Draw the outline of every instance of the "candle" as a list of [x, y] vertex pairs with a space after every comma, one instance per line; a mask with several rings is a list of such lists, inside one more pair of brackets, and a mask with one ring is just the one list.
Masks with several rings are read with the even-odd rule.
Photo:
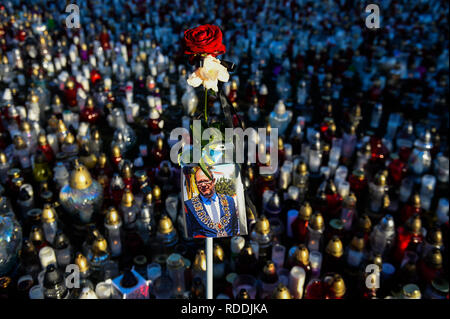
[[40, 249], [39, 254], [40, 263], [41, 263], [43, 269], [46, 269], [48, 265], [52, 264], [57, 265], [57, 262], [55, 253], [52, 247], [47, 246]]
[[287, 236], [291, 238], [293, 237], [292, 228], [292, 224], [298, 216], [299, 212], [298, 210], [292, 209], [287, 212]]
[[318, 251], [311, 251], [309, 257], [310, 262], [311, 266], [311, 273], [313, 277], [319, 277], [320, 275], [322, 260], [322, 254]]
[[291, 270], [290, 272], [289, 279], [289, 289], [291, 293], [295, 299], [302, 299], [305, 279], [306, 274], [304, 269], [303, 268], [298, 266], [294, 266]]
[[344, 198], [349, 195], [350, 190], [350, 186], [349, 182], [345, 181], [341, 181], [338, 185], [338, 192], [341, 197]]
[[285, 255], [286, 249], [286, 247], [277, 243], [272, 248], [272, 260], [274, 263], [276, 267], [276, 269], [282, 269], [284, 264]]

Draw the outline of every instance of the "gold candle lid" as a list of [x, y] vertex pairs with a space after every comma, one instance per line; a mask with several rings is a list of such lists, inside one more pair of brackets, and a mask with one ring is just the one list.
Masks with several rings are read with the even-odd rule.
[[351, 247], [355, 250], [359, 251], [363, 251], [365, 245], [363, 237], [354, 236], [351, 242]]
[[31, 130], [31, 126], [29, 122], [27, 121], [23, 121], [21, 124], [20, 128], [22, 132], [30, 132]]
[[120, 221], [120, 216], [116, 208], [114, 207], [110, 207], [107, 212], [106, 216], [105, 221], [107, 225], [116, 226], [120, 224], [121, 220]]
[[159, 221], [158, 228], [158, 232], [162, 234], [167, 234], [173, 231], [174, 229], [173, 224], [170, 218], [166, 215], [162, 215]]
[[112, 149], [112, 155], [115, 157], [119, 157], [121, 156], [121, 152], [119, 146], [115, 145], [114, 145]]
[[310, 202], [303, 202], [305, 203], [301, 206], [299, 214], [302, 219], [306, 221], [310, 220], [311, 214], [312, 216], [312, 208], [309, 203]]
[[33, 226], [30, 233], [30, 240], [34, 242], [40, 242], [45, 240], [44, 237], [44, 233], [41, 227], [39, 226]]
[[131, 165], [127, 162], [125, 162], [122, 167], [122, 174], [123, 178], [131, 178], [132, 176], [132, 172]]
[[47, 138], [45, 134], [44, 133], [40, 133], [38, 136], [38, 142], [40, 146], [44, 146], [48, 144]]
[[0, 164], [6, 164], [8, 161], [5, 153], [4, 152], [0, 152]]
[[435, 269], [439, 269], [442, 268], [443, 259], [442, 256], [440, 249], [435, 247], [430, 251], [428, 253], [426, 257], [426, 260], [429, 265], [433, 268]]
[[359, 221], [359, 225], [360, 229], [362, 229], [365, 233], [370, 232], [370, 230], [372, 226], [371, 221], [368, 215], [367, 214], [363, 214], [360, 218]]
[[73, 134], [69, 132], [65, 138], [64, 141], [65, 144], [73, 144], [75, 140], [75, 138]]
[[305, 266], [309, 264], [309, 253], [308, 248], [303, 244], [301, 244], [296, 247], [296, 248], [293, 255], [295, 261], [299, 262]]
[[82, 253], [78, 253], [75, 259], [75, 263], [79, 268], [80, 272], [84, 273], [88, 271], [90, 267], [88, 262], [86, 258]]
[[46, 205], [45, 203], [42, 212], [42, 217], [41, 215], [42, 220], [46, 223], [51, 223], [55, 221], [56, 219], [56, 212], [52, 206], [50, 206], [52, 205], [47, 203]]
[[422, 223], [419, 215], [417, 214], [408, 219], [406, 223], [407, 227], [412, 233], [416, 234], [420, 233], [422, 225]]
[[352, 192], [344, 198], [344, 204], [348, 207], [354, 207], [356, 205], [357, 199], [354, 193]]
[[343, 254], [343, 245], [341, 241], [338, 236], [334, 235], [332, 238], [328, 243], [326, 249], [326, 253], [337, 258], [341, 257]]
[[442, 246], [443, 244], [443, 240], [442, 231], [438, 228], [432, 228], [427, 234], [427, 238], [428, 242], [434, 246]]
[[15, 135], [13, 141], [16, 149], [25, 149], [27, 146], [23, 138], [19, 135]]
[[147, 194], [146, 192], [145, 199], [145, 203], [149, 205], [151, 205], [153, 201], [153, 197], [152, 192], [148, 192]]
[[18, 178], [14, 178], [13, 177], [12, 182], [17, 188], [20, 188], [24, 183], [24, 178], [20, 177], [16, 177]]
[[101, 236], [100, 234], [94, 241], [92, 245], [92, 249], [95, 254], [98, 254], [106, 252], [108, 247], [106, 239]]
[[30, 99], [31, 102], [34, 103], [38, 103], [39, 101], [39, 97], [34, 93], [32, 93]]
[[55, 105], [59, 105], [61, 104], [61, 100], [59, 95], [55, 95], [54, 98], [54, 103]]
[[82, 190], [87, 188], [91, 186], [93, 181], [89, 172], [85, 166], [77, 162], [76, 163], [75, 169], [71, 172], [70, 179], [70, 186], [75, 189]]
[[276, 268], [274, 262], [269, 260], [269, 261], [266, 262], [266, 264], [263, 269], [263, 273], [266, 275], [276, 275]]
[[69, 79], [66, 83], [66, 87], [69, 89], [73, 89], [75, 85], [74, 81], [71, 79]]
[[297, 169], [298, 173], [300, 173], [302, 175], [306, 174], [308, 171], [308, 170], [307, 166], [305, 162], [300, 162]]
[[311, 219], [310, 224], [313, 229], [317, 231], [318, 230], [322, 230], [324, 226], [324, 221], [323, 217], [319, 211], [311, 216]]
[[162, 150], [163, 148], [164, 142], [162, 138], [160, 137], [158, 137], [156, 142], [156, 146], [157, 150]]
[[373, 264], [377, 265], [380, 269], [381, 272], [383, 262], [382, 259], [382, 255], [380, 254], [375, 254], [372, 258], [371, 260]]
[[278, 137], [278, 148], [279, 150], [283, 150], [284, 148], [284, 143], [282, 137]]
[[64, 122], [60, 119], [58, 122], [58, 132], [63, 133], [61, 132], [66, 132], [67, 130], [67, 128]]
[[389, 195], [387, 194], [386, 193], [383, 197], [383, 209], [387, 209], [390, 205], [391, 202], [390, 201]]
[[95, 141], [99, 141], [101, 138], [100, 133], [98, 129], [94, 129], [92, 132], [92, 137]]
[[266, 235], [270, 233], [270, 225], [269, 220], [265, 217], [267, 216], [262, 215], [257, 221], [255, 227], [256, 232], [263, 235]]
[[224, 261], [224, 251], [222, 247], [218, 244], [214, 244], [214, 262], [216, 263], [220, 263]]
[[414, 284], [408, 284], [404, 286], [402, 291], [404, 296], [410, 299], [419, 299], [421, 298], [421, 294], [420, 290], [418, 286]]
[[413, 196], [412, 201], [413, 206], [416, 208], [420, 208], [421, 206], [421, 199], [419, 194], [417, 193], [416, 192]]
[[89, 109], [93, 109], [94, 107], [94, 102], [92, 97], [90, 95], [87, 99], [86, 107]]
[[194, 260], [193, 267], [193, 269], [197, 271], [201, 271], [205, 272], [206, 270], [206, 256], [204, 250], [200, 249], [201, 250], [198, 250]]
[[105, 153], [101, 153], [98, 160], [99, 166], [100, 168], [104, 168], [107, 162], [107, 158]]
[[152, 194], [155, 200], [160, 200], [161, 198], [161, 190], [159, 186], [157, 185], [155, 185], [152, 191]]
[[245, 244], [244, 248], [241, 250], [239, 254], [241, 255], [245, 255], [250, 256], [254, 255], [253, 249], [251, 245], [247, 243], [248, 244]]
[[129, 188], [126, 188], [123, 194], [122, 199], [122, 205], [126, 207], [132, 207], [134, 202], [134, 196]]
[[376, 176], [375, 181], [375, 183], [380, 186], [385, 186], [386, 184], [386, 176], [384, 174], [380, 173]]
[[341, 275], [339, 274], [334, 274], [333, 278], [333, 282], [331, 288], [334, 294], [334, 296], [339, 298], [344, 296], [346, 291], [346, 288], [345, 283]]
[[292, 299], [291, 295], [289, 291], [286, 286], [284, 286], [281, 282], [274, 290], [272, 296], [273, 299]]

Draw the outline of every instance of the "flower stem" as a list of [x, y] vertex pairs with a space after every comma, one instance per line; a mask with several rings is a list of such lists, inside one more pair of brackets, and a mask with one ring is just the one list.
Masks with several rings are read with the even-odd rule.
[[207, 123], [207, 91], [209, 90], [205, 88], [205, 103], [204, 110], [205, 120]]

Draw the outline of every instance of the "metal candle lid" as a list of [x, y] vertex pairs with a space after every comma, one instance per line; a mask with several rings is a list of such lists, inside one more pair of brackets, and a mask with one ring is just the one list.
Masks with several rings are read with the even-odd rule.
[[162, 215], [159, 221], [158, 228], [158, 232], [162, 234], [168, 234], [174, 230], [173, 224], [170, 218], [166, 215]]
[[337, 258], [341, 257], [343, 254], [343, 245], [341, 241], [338, 236], [333, 236], [331, 240], [328, 243], [326, 249], [326, 253]]
[[273, 299], [292, 299], [291, 295], [289, 291], [286, 286], [284, 286], [281, 282], [274, 290], [272, 296]]
[[89, 172], [85, 166], [79, 163], [76, 163], [75, 169], [71, 172], [70, 179], [70, 186], [75, 189], [82, 190], [87, 188], [91, 186], [93, 181]]
[[193, 269], [197, 271], [201, 271], [205, 272], [206, 270], [206, 258], [205, 251], [201, 249], [199, 250], [198, 250], [194, 260], [193, 267]]

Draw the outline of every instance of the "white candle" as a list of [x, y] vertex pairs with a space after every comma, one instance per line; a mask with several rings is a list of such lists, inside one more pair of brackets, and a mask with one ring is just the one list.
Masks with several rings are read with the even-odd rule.
[[39, 258], [43, 269], [46, 269], [48, 265], [53, 264], [56, 266], [57, 264], [56, 256], [54, 251], [52, 247], [47, 246], [42, 248], [41, 248], [39, 252]]
[[298, 266], [294, 266], [291, 270], [290, 272], [289, 281], [289, 289], [291, 293], [295, 299], [302, 299], [305, 279], [306, 274], [303, 268]]
[[344, 198], [349, 195], [350, 190], [350, 186], [349, 182], [345, 181], [341, 181], [338, 185], [338, 192], [341, 197]]

